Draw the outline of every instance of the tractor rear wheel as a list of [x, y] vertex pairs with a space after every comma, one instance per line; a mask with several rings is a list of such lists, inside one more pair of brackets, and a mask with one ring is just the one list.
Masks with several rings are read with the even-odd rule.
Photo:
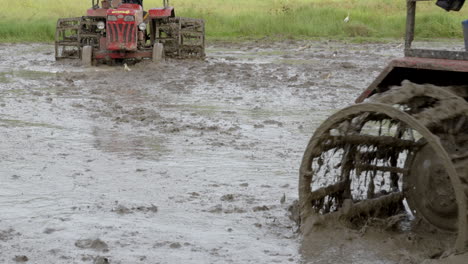
[[370, 102], [351, 106], [338, 112], [325, 121], [315, 132], [306, 149], [301, 166], [299, 182], [299, 199], [302, 225], [308, 221], [336, 217], [358, 224], [363, 219], [371, 217], [384, 217], [403, 212], [403, 200], [407, 201], [413, 215], [444, 231], [457, 231], [455, 246], [459, 251], [468, 247], [467, 219], [468, 175], [468, 103], [455, 93], [432, 85], [420, 85], [404, 82], [401, 87], [395, 88], [371, 98]]

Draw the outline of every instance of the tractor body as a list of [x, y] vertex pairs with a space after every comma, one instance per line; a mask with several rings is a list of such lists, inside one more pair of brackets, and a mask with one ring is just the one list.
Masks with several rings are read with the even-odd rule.
[[155, 60], [160, 60], [162, 56], [174, 58], [204, 58], [205, 54], [204, 49], [205, 41], [204, 20], [198, 19], [175, 17], [174, 8], [168, 5], [168, 1], [164, 1], [164, 8], [154, 8], [144, 11], [141, 0], [124, 0], [124, 2], [117, 0], [110, 2], [103, 0], [100, 6], [92, 0], [92, 6], [83, 17], [58, 19], [57, 24], [55, 42], [55, 59], [72, 58], [81, 59], [88, 62], [95, 63], [99, 61], [112, 62], [116, 60], [141, 60], [147, 58]]
[[112, 51], [136, 51], [138, 46], [138, 41], [143, 39], [142, 32], [138, 30], [138, 25], [143, 23], [143, 11], [141, 6], [136, 4], [124, 4], [115, 9], [111, 9], [107, 10], [107, 32], [106, 37], [101, 39], [103, 48]]
[[[433, 50], [429, 49], [417, 49], [412, 47], [412, 43], [414, 39], [415, 32], [416, 10], [417, 2], [426, 0], [407, 0], [407, 16], [405, 40], [405, 57], [393, 60], [380, 74], [362, 94], [356, 100], [357, 104], [376, 93], [386, 92], [391, 86], [400, 85], [403, 80], [408, 80], [414, 83], [423, 84], [433, 84], [439, 86], [468, 85], [468, 52], [464, 51]], [[438, 0], [437, 5], [449, 11], [456, 11], [460, 10], [465, 0]]]

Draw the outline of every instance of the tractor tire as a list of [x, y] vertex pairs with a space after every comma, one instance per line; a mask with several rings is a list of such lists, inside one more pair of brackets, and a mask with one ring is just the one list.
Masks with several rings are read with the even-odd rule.
[[85, 46], [82, 48], [82, 52], [81, 57], [83, 66], [88, 67], [92, 65], [92, 53], [93, 47], [91, 46]]
[[448, 240], [456, 250], [462, 251], [468, 248], [468, 104], [461, 95], [454, 92], [457, 87], [443, 88], [432, 85], [420, 85], [404, 81], [401, 87], [394, 87], [388, 91], [371, 97], [368, 102], [347, 107], [328, 118], [315, 132], [306, 149], [301, 166], [299, 182], [299, 197], [301, 224], [305, 229], [314, 221], [325, 221], [330, 218], [346, 219], [354, 225], [359, 225], [366, 219], [377, 217], [386, 217], [404, 212], [403, 206], [405, 198], [412, 213], [418, 220], [413, 223], [427, 223], [439, 230], [438, 234], [447, 234]]
[[164, 52], [164, 48], [162, 43], [155, 43], [153, 47], [153, 51], [152, 58], [153, 63], [158, 63], [162, 61], [163, 59]]

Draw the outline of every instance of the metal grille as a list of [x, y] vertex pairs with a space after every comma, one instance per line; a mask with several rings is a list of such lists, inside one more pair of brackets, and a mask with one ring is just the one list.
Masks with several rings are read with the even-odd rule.
[[135, 24], [126, 24], [108, 23], [108, 41], [111, 42], [128, 43], [132, 43], [136, 41]]

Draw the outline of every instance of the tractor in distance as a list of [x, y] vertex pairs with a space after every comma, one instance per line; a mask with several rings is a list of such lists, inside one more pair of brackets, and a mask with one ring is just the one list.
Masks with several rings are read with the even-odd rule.
[[163, 8], [152, 8], [147, 11], [143, 10], [143, 0], [102, 0], [99, 7], [99, 0], [92, 0], [92, 7], [88, 9], [85, 16], [70, 18], [60, 18], [57, 22], [55, 37], [55, 60], [66, 59], [81, 59], [84, 65], [89, 65], [101, 62], [111, 64], [116, 61], [131, 60], [138, 61], [147, 58], [157, 62], [164, 57], [175, 58], [188, 58], [203, 59], [205, 55], [205, 35], [204, 20], [191, 18], [176, 17], [174, 8], [169, 5], [169, 0], [163, 0]]

